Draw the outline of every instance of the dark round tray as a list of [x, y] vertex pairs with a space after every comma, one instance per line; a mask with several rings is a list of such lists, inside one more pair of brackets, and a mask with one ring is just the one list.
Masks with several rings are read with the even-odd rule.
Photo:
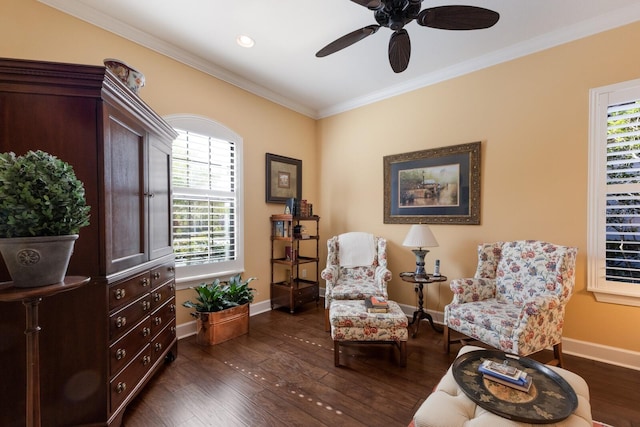
[[[455, 380], [466, 395], [478, 405], [487, 410], [505, 418], [520, 422], [543, 424], [556, 423], [566, 418], [574, 412], [578, 404], [576, 393], [573, 389], [562, 377], [545, 365], [526, 357], [520, 357], [495, 350], [479, 350], [466, 353], [458, 357], [453, 363], [452, 370]], [[524, 371], [533, 378], [533, 383], [529, 392], [524, 392], [484, 379], [482, 373], [478, 371], [478, 367], [486, 358], [502, 363], [507, 360], [508, 364]]]

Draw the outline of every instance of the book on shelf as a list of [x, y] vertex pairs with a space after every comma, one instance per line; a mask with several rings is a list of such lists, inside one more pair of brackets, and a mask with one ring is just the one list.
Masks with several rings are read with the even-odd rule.
[[512, 366], [505, 363], [501, 363], [491, 360], [484, 360], [477, 369], [482, 373], [520, 386], [526, 385], [527, 373]]
[[483, 378], [503, 385], [520, 391], [527, 392], [530, 390], [533, 380], [531, 376], [527, 376], [522, 384], [515, 383], [510, 381], [507, 381], [497, 377], [487, 374], [483, 374]]
[[288, 245], [289, 246], [285, 246], [285, 259], [289, 261], [295, 261], [297, 258], [297, 250], [294, 250], [293, 247]]

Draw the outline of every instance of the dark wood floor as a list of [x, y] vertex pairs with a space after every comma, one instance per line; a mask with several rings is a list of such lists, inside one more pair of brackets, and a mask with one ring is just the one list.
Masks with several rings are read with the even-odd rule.
[[[191, 336], [180, 341], [178, 358], [160, 371], [129, 407], [124, 417], [125, 427], [203, 426], [407, 426], [416, 410], [428, 395], [454, 359], [459, 346], [454, 346], [450, 355], [442, 352], [442, 335], [434, 332], [424, 320], [417, 337], [409, 339], [407, 368], [398, 367], [398, 350], [389, 345], [353, 345], [345, 348], [341, 358], [344, 367], [334, 368], [332, 341], [323, 328], [323, 308], [310, 304], [293, 315], [285, 311], [273, 311], [251, 317], [249, 334], [212, 347], [200, 347]], [[565, 355], [565, 367], [586, 379], [590, 387], [593, 419], [618, 427], [640, 426], [640, 372]], [[535, 357], [540, 360], [552, 358], [550, 354]]]

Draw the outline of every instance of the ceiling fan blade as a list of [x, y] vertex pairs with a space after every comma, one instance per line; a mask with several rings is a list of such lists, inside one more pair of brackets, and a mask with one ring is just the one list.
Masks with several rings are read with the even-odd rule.
[[395, 73], [403, 72], [407, 67], [409, 63], [411, 51], [411, 45], [408, 33], [404, 28], [393, 33], [390, 39], [388, 51], [389, 61], [392, 68]]
[[382, 7], [383, 5], [381, 0], [350, 0], [353, 2], [366, 7], [372, 10], [376, 10]]
[[483, 29], [491, 27], [497, 23], [500, 15], [496, 12], [488, 9], [472, 6], [441, 6], [422, 10], [418, 15], [417, 22], [420, 25], [433, 28], [448, 30], [470, 30]]
[[380, 27], [379, 25], [370, 25], [357, 30], [356, 30], [341, 37], [330, 43], [317, 52], [315, 56], [318, 57], [324, 57], [343, 49], [377, 32]]

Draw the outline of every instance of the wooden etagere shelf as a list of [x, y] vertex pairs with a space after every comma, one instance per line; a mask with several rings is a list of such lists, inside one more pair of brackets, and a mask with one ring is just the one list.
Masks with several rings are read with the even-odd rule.
[[297, 307], [313, 301], [319, 303], [319, 273], [318, 269], [319, 237], [319, 216], [300, 217], [289, 214], [271, 215], [271, 284], [270, 288], [272, 309], [284, 306], [289, 308], [290, 312], [294, 313]]

